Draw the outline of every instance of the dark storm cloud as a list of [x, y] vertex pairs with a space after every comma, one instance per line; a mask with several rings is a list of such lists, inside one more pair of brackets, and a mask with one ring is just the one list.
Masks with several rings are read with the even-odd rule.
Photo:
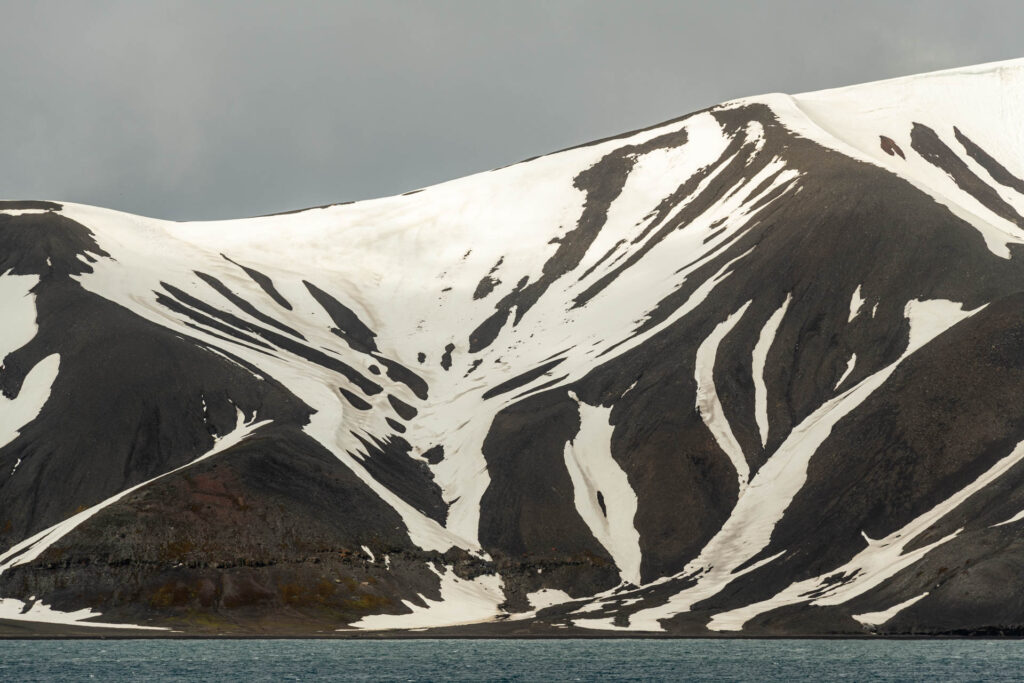
[[131, 2], [0, 2], [0, 196], [65, 199], [176, 219], [241, 216], [396, 193], [670, 118], [726, 99], [772, 91], [799, 92], [929, 70], [1024, 56], [1024, 4], [1017, 1], [930, 2], [553, 2], [383, 2]]

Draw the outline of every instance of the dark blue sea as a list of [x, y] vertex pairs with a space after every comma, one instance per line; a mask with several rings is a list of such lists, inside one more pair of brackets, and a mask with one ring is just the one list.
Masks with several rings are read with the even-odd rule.
[[356, 641], [352, 640], [0, 640], [0, 681], [225, 681], [341, 680], [364, 681], [805, 681], [834, 680], [867, 681], [965, 681], [1022, 680], [1024, 676], [1024, 641], [972, 640], [397, 640]]

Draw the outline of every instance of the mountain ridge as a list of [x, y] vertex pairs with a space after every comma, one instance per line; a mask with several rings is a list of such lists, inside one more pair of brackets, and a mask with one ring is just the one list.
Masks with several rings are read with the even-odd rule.
[[1021, 553], [1014, 529], [1024, 421], [1012, 404], [1024, 356], [1020, 332], [1023, 145], [1014, 117], [1024, 116], [1024, 59], [795, 96], [767, 95], [733, 101], [649, 128], [394, 197], [237, 221], [174, 223], [63, 202], [0, 203], [0, 295], [13, 325], [1, 341], [0, 466], [0, 618], [88, 627], [88, 618], [195, 633], [435, 628], [480, 623], [495, 633], [842, 634], [1019, 630], [1021, 592], [1010, 574]]

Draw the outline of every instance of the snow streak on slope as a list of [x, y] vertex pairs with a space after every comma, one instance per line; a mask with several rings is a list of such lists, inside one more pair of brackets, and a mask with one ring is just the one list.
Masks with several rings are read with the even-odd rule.
[[749, 469], [742, 449], [734, 435], [716, 391], [714, 380], [714, 366], [719, 345], [740, 319], [749, 306], [750, 301], [719, 324], [697, 350], [695, 366], [695, 378], [697, 385], [696, 406], [703, 420], [719, 445], [732, 463], [736, 470], [740, 492], [746, 487], [749, 476]]
[[580, 430], [574, 439], [565, 445], [564, 454], [565, 463], [573, 485], [575, 507], [599, 543], [609, 552], [619, 570], [623, 581], [637, 585], [641, 583], [640, 575], [641, 555], [639, 535], [633, 523], [637, 508], [637, 497], [630, 485], [626, 474], [616, 462], [611, 451], [611, 440], [614, 428], [609, 422], [610, 408], [586, 405], [573, 392], [569, 396], [578, 403], [580, 418]]
[[853, 352], [848, 360], [846, 368], [840, 378], [836, 383], [835, 388], [838, 389], [852, 372], [856, 365], [857, 355]]
[[779, 326], [783, 319], [792, 299], [791, 293], [782, 305], [769, 319], [762, 330], [753, 351], [752, 368], [754, 387], [755, 417], [758, 426], [762, 447], [766, 444], [769, 431], [769, 422], [767, 404], [768, 400], [765, 374], [767, 367], [767, 357]]
[[852, 322], [859, 313], [865, 302], [861, 295], [861, 286], [858, 286], [851, 299], [850, 306], [850, 310], [848, 322]]
[[1010, 518], [991, 526], [996, 527], [1012, 524], [1024, 519], [1024, 509], [1023, 511], [1017, 513]]

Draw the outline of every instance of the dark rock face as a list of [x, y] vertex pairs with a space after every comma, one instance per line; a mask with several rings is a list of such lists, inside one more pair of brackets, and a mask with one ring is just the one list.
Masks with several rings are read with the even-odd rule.
[[[51, 202], [0, 202], [0, 297], [10, 329], [0, 339], [0, 592], [10, 624], [32, 619], [37, 601], [63, 613], [91, 607], [107, 622], [165, 626], [193, 633], [309, 633], [351, 628], [450, 627], [436, 633], [583, 634], [615, 629], [682, 635], [1020, 634], [1024, 629], [1019, 531], [1024, 503], [1024, 411], [1016, 397], [1024, 381], [1024, 190], [1013, 155], [975, 142], [994, 137], [964, 121], [906, 119], [876, 132], [857, 155], [771, 97], [720, 106], [655, 127], [462, 181], [463, 206], [442, 186], [385, 201], [254, 219], [208, 233]], [[36, 368], [60, 364], [49, 387]], [[502, 189], [525, 184], [526, 192], [504, 200]]]

